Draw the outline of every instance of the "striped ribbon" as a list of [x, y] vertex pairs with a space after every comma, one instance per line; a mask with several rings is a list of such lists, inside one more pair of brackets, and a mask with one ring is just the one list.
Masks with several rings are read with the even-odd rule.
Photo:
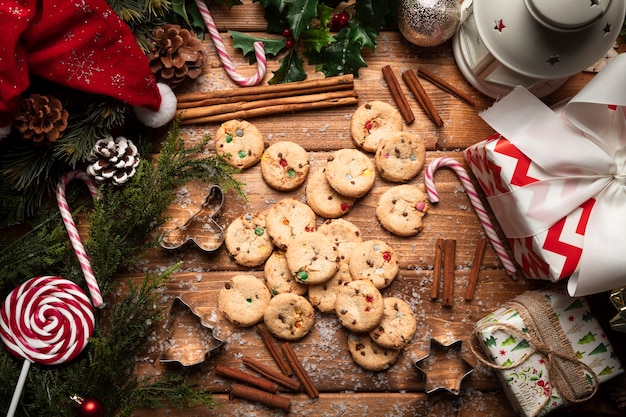
[[92, 196], [97, 195], [97, 186], [86, 172], [78, 170], [70, 172], [63, 176], [56, 189], [56, 196], [59, 209], [61, 213], [62, 219], [65, 225], [72, 245], [77, 256], [88, 287], [89, 292], [93, 303], [95, 307], [100, 307], [104, 306], [103, 300], [98, 283], [94, 275], [89, 259], [85, 250], [71, 214], [71, 212], [65, 195], [66, 185], [77, 178], [85, 182]]
[[257, 62], [257, 72], [253, 75], [249, 77], [245, 77], [241, 75], [236, 71], [215, 24], [204, 0], [195, 0], [196, 4], [203, 18], [222, 64], [230, 78], [238, 84], [242, 86], [252, 86], [258, 84], [265, 77], [267, 63], [265, 55], [264, 46], [262, 42], [255, 42], [253, 45]]
[[461, 164], [452, 158], [446, 157], [441, 157], [431, 162], [427, 168], [425, 175], [425, 184], [429, 200], [434, 203], [439, 202], [439, 197], [434, 182], [434, 172], [441, 167], [447, 167], [452, 169], [459, 178], [482, 225], [486, 234], [504, 267], [508, 274], [515, 279], [516, 268], [507, 253], [497, 234], [496, 230], [489, 218], [488, 214], [483, 205], [476, 190], [467, 173]]

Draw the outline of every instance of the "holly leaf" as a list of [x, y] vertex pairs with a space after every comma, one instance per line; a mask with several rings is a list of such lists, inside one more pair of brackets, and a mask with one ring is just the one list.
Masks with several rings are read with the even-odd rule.
[[317, 16], [317, 12], [318, 0], [286, 0], [287, 6], [287, 13], [285, 18], [289, 25], [293, 36], [296, 41], [300, 39], [300, 35], [307, 29], [308, 29], [312, 19]]
[[361, 44], [349, 36], [350, 31], [345, 28], [337, 34], [335, 42], [324, 48], [318, 53], [311, 51], [309, 53], [309, 63], [316, 65], [316, 70], [323, 72], [327, 77], [352, 73], [356, 76], [360, 67], [368, 67], [361, 54]]
[[341, 31], [347, 30], [346, 36], [351, 38], [352, 41], [358, 44], [361, 48], [365, 47], [369, 47], [373, 51], [377, 45], [376, 41], [379, 31], [375, 30], [370, 27], [363, 25], [360, 21], [354, 20], [345, 28]]
[[306, 52], [311, 51], [315, 52], [320, 53], [322, 49], [326, 47], [335, 42], [335, 38], [332, 35], [329, 30], [310, 29], [303, 32], [300, 39], [300, 43], [304, 45]]
[[306, 77], [306, 73], [304, 69], [304, 63], [302, 59], [295, 50], [291, 50], [289, 54], [288, 54], [279, 61], [280, 63], [279, 69], [273, 73], [273, 77], [267, 82], [270, 84], [278, 84], [304, 80]]
[[248, 35], [240, 32], [230, 30], [228, 32], [233, 40], [233, 47], [242, 50], [243, 55], [248, 56], [250, 64], [256, 62], [256, 57], [254, 51], [254, 43], [259, 41], [263, 43], [266, 57], [272, 57], [277, 56], [284, 47], [286, 43], [286, 39], [266, 39]]
[[355, 10], [357, 19], [365, 25], [373, 28], [377, 31], [384, 26], [390, 21], [398, 21], [393, 17], [396, 16], [397, 4], [397, 0], [360, 0], [355, 2], [354, 8]]

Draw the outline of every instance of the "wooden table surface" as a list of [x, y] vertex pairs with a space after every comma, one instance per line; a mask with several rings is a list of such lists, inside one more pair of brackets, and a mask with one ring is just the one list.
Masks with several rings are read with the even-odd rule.
[[[520, 279], [514, 282], [504, 271], [492, 247], [488, 244], [474, 299], [468, 302], [463, 297], [477, 241], [485, 234], [460, 183], [450, 169], [440, 169], [434, 177], [442, 200], [429, 210], [422, 233], [413, 237], [397, 237], [383, 230], [376, 220], [374, 212], [379, 196], [393, 184], [377, 178], [374, 188], [343, 218], [359, 226], [365, 239], [383, 239], [398, 252], [401, 269], [395, 281], [382, 291], [383, 295], [403, 298], [413, 307], [417, 318], [417, 334], [388, 371], [366, 372], [353, 363], [346, 345], [347, 333], [332, 314], [317, 313], [315, 326], [310, 334], [292, 345], [321, 393], [318, 399], [312, 400], [304, 393], [282, 392], [292, 400], [291, 412], [274, 410], [260, 404], [227, 397], [233, 381], [214, 375], [217, 363], [243, 369], [242, 355], [251, 356], [270, 366], [276, 366], [254, 328], [238, 328], [227, 322], [217, 310], [217, 293], [225, 281], [235, 274], [245, 272], [263, 278], [263, 266], [252, 269], [239, 266], [230, 259], [224, 247], [210, 255], [189, 245], [184, 251], [169, 252], [159, 248], [148, 253], [144, 261], [119, 276], [121, 290], [129, 279], [139, 281], [146, 271], [160, 271], [178, 261], [185, 262], [164, 291], [161, 300], [163, 306], [170, 307], [175, 297], [180, 297], [224, 342], [223, 346], [203, 363], [188, 368], [188, 377], [211, 391], [223, 407], [208, 409], [200, 407], [177, 410], [140, 410], [136, 416], [357, 416], [515, 416], [494, 373], [482, 365], [474, 367], [472, 373], [460, 380], [475, 362], [468, 348], [469, 335], [475, 322], [505, 302], [528, 289], [542, 287], [545, 283]], [[415, 122], [403, 128], [421, 136], [427, 144], [427, 163], [444, 155], [464, 163], [462, 150], [494, 133], [477, 114], [493, 104], [493, 100], [481, 94], [467, 83], [456, 66], [450, 42], [438, 47], [422, 48], [411, 45], [397, 31], [382, 31], [375, 52], [363, 51], [368, 67], [360, 69], [354, 85], [361, 104], [375, 99], [394, 103], [380, 71], [383, 66], [391, 65], [416, 115]], [[312, 170], [322, 166], [331, 151], [355, 147], [350, 135], [350, 120], [356, 106], [347, 107], [249, 119], [261, 130], [267, 146], [282, 139], [297, 142], [309, 152]], [[247, 204], [239, 197], [228, 194], [218, 220], [224, 226], [244, 212], [262, 211], [284, 198], [304, 199], [304, 186], [292, 192], [279, 192], [267, 187], [262, 178], [257, 164], [239, 174], [249, 199]], [[429, 69], [473, 95], [477, 105], [472, 107], [440, 90], [428, 82], [423, 83], [445, 124], [437, 129], [426, 116], [400, 78], [401, 73], [419, 66]], [[457, 240], [454, 307], [450, 308], [430, 299], [436, 238]], [[262, 7], [247, 0], [244, 5], [231, 8], [212, 6], [211, 11], [218, 27], [266, 36]], [[203, 75], [192, 91], [206, 91], [235, 87], [222, 68], [212, 43], [208, 39], [205, 43], [208, 56]], [[149, 349], [137, 357], [137, 375], [157, 375], [168, 366], [159, 362], [167, 335], [165, 322], [158, 326]], [[191, 184], [182, 191], [170, 213], [177, 222], [197, 210], [208, 188]], [[576, 93], [594, 75], [582, 73], [571, 77], [565, 85], [543, 101], [553, 104]], [[214, 135], [220, 124], [184, 126], [183, 135], [188, 143], [198, 142], [205, 134]], [[577, 408], [579, 416], [587, 408], [593, 416], [603, 409], [610, 416], [615, 408], [602, 395]], [[232, 47], [230, 36], [223, 32], [223, 38], [240, 72], [246, 75], [256, 72]], [[457, 396], [443, 389], [426, 394], [426, 382], [449, 388], [460, 385], [461, 391]], [[415, 362], [430, 354], [428, 378], [415, 367]], [[431, 338], [448, 345], [459, 339], [462, 345], [430, 350]], [[266, 81], [278, 66], [277, 59], [270, 59]], [[323, 76], [310, 67], [306, 67], [310, 78]], [[410, 183], [423, 183], [423, 172]], [[195, 336], [190, 335], [188, 341], [193, 344]], [[211, 141], [206, 152], [213, 152]]]

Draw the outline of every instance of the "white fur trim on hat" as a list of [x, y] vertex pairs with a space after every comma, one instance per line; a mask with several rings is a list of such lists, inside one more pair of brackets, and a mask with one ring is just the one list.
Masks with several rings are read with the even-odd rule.
[[6, 125], [8, 126], [4, 126], [0, 127], [0, 140], [1, 140], [8, 136], [11, 130], [11, 125]]
[[175, 117], [177, 106], [177, 99], [170, 87], [162, 83], [157, 83], [161, 97], [161, 103], [158, 111], [152, 111], [149, 109], [142, 107], [134, 107], [133, 109], [137, 117], [141, 123], [148, 127], [155, 128], [163, 126], [169, 122]]

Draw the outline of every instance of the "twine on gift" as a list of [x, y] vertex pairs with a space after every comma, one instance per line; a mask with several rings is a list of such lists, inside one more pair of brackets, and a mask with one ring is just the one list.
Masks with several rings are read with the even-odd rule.
[[226, 49], [217, 27], [214, 22], [206, 4], [203, 0], [196, 0], [195, 2], [202, 16], [224, 68], [231, 79], [239, 85], [244, 86], [252, 86], [257, 84], [265, 77], [267, 63], [265, 55], [264, 46], [262, 42], [254, 42], [253, 46], [257, 63], [257, 72], [248, 78], [241, 75], [236, 71], [234, 66]]
[[103, 307], [104, 303], [99, 286], [92, 269], [89, 258], [85, 250], [75, 224], [66, 198], [65, 191], [68, 184], [75, 179], [80, 179], [86, 184], [93, 198], [97, 195], [97, 186], [86, 172], [77, 170], [65, 174], [57, 186], [56, 193], [57, 203], [65, 226], [75, 253], [79, 261], [80, 266], [85, 278], [94, 307]]
[[[493, 369], [500, 370], [508, 370], [518, 367], [530, 358], [533, 354], [538, 353], [544, 356], [549, 378], [558, 392], [569, 403], [582, 403], [595, 395], [598, 389], [598, 382], [596, 374], [590, 366], [578, 359], [558, 320], [558, 317], [544, 294], [533, 291], [527, 291], [502, 306], [519, 312], [528, 333], [511, 324], [499, 322], [480, 322], [476, 325], [470, 338], [470, 349], [479, 362]], [[506, 365], [498, 365], [486, 360], [476, 345], [480, 332], [487, 329], [493, 331], [502, 330], [529, 343], [530, 351], [513, 363]], [[543, 408], [551, 398], [547, 395], [540, 407]], [[590, 384], [586, 377], [586, 373], [591, 380]]]
[[488, 215], [473, 184], [466, 171], [460, 163], [453, 159], [448, 157], [442, 157], [436, 159], [429, 164], [425, 173], [425, 184], [429, 200], [433, 203], [439, 202], [439, 197], [434, 182], [434, 172], [441, 167], [447, 167], [452, 169], [456, 174], [460, 180], [481, 223], [487, 236], [506, 271], [516, 281], [516, 268], [499, 238], [495, 228]]

